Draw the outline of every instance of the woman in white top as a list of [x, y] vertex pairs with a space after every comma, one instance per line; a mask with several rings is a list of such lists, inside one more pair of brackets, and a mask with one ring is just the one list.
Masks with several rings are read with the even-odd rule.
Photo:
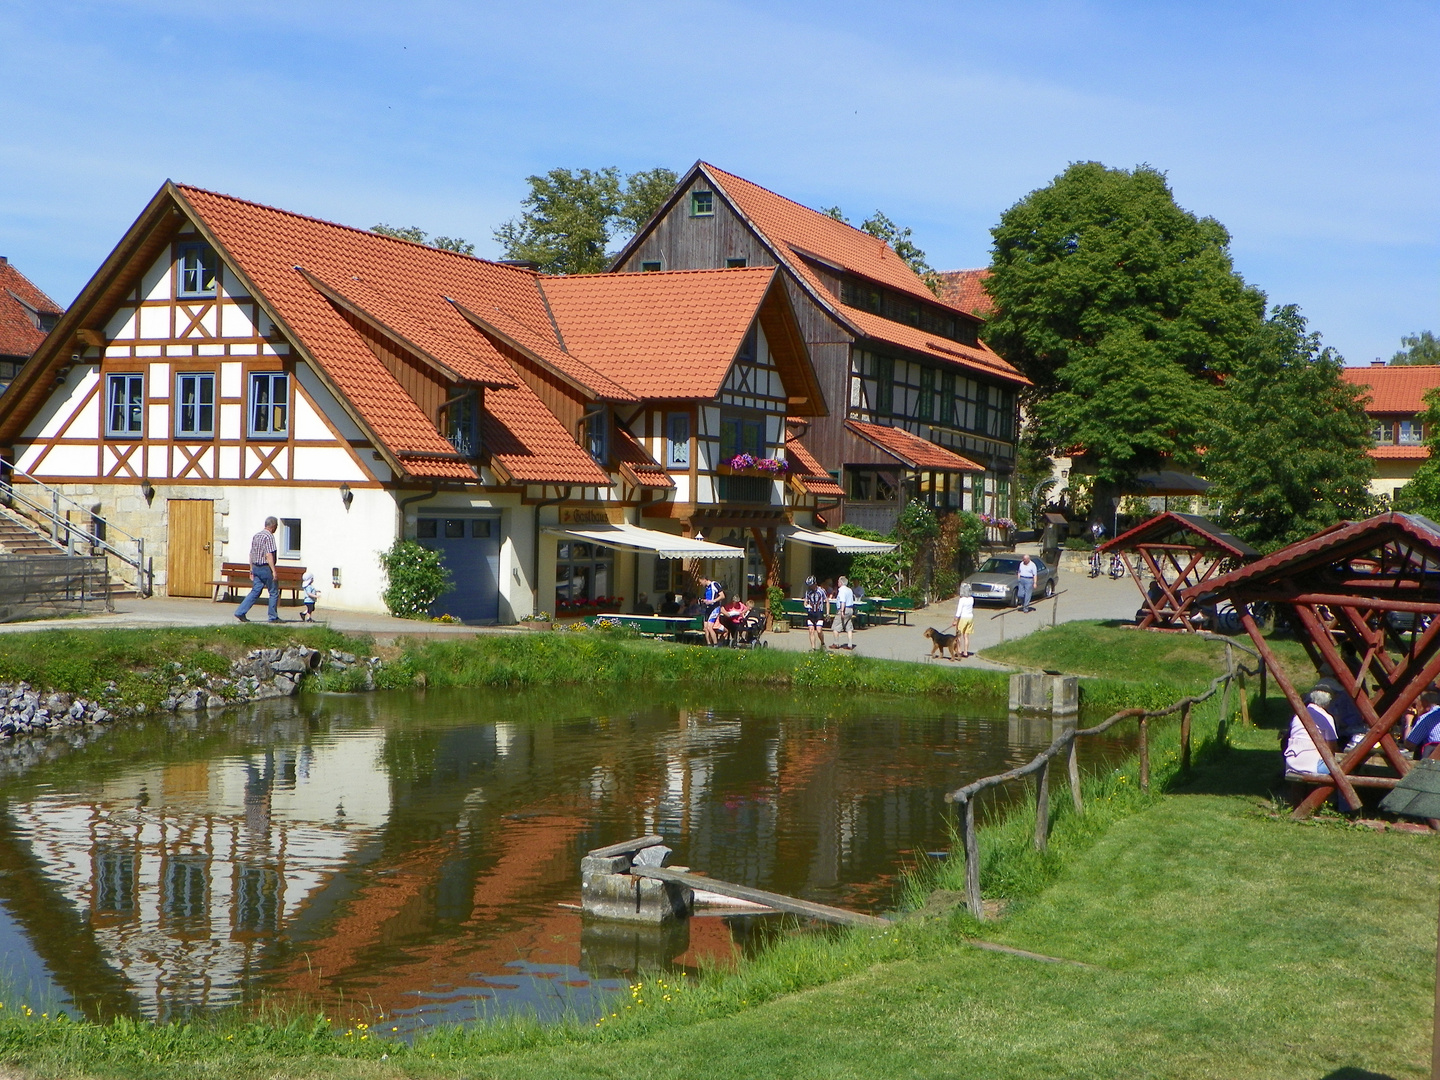
[[[1295, 715], [1292, 719], [1284, 752], [1285, 771], [1296, 773], [1325, 774], [1329, 772], [1317, 746], [1299, 716]], [[1322, 739], [1333, 753], [1338, 745], [1334, 719], [1327, 709], [1333, 697], [1325, 690], [1314, 690], [1306, 695], [1308, 713]]]
[[969, 650], [970, 637], [974, 624], [974, 602], [971, 586], [967, 583], [962, 583], [959, 589], [955, 619], [951, 629], [958, 634], [960, 639], [959, 654], [962, 658], [973, 655]]

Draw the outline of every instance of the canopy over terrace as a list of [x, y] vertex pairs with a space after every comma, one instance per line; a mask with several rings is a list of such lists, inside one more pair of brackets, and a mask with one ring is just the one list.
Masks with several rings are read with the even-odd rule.
[[[1413, 767], [1391, 734], [1411, 704], [1440, 674], [1440, 587], [1440, 525], [1420, 516], [1389, 512], [1357, 523], [1344, 523], [1196, 587], [1196, 603], [1228, 598], [1285, 696], [1318, 749], [1330, 774], [1300, 774], [1294, 778], [1315, 788], [1296, 808], [1295, 817], [1309, 816], [1338, 788], [1352, 809], [1360, 806], [1356, 787], [1391, 788]], [[1370, 728], [1357, 745], [1338, 756], [1328, 750], [1298, 692], [1280, 667], [1249, 606], [1263, 603], [1292, 612], [1296, 633], [1316, 667], [1328, 666]], [[1368, 764], [1377, 746], [1384, 760], [1379, 768]]]
[[612, 524], [590, 524], [572, 527], [552, 527], [545, 530], [551, 533], [622, 549], [653, 553], [664, 559], [684, 559], [745, 558], [745, 549], [648, 529], [626, 523]]
[[896, 550], [898, 544], [871, 540], [849, 536], [836, 532], [809, 530], [798, 527], [787, 527], [781, 531], [781, 536], [787, 541], [813, 546], [828, 547], [842, 554], [887, 554]]
[[[1142, 606], [1136, 618], [1140, 628], [1195, 631], [1203, 628], [1201, 614], [1194, 604], [1199, 592], [1194, 587], [1259, 557], [1258, 551], [1201, 516], [1165, 511], [1099, 546], [1102, 552], [1118, 551], [1134, 557], [1123, 560], [1142, 597]], [[1153, 579], [1147, 587], [1141, 569], [1148, 570]]]

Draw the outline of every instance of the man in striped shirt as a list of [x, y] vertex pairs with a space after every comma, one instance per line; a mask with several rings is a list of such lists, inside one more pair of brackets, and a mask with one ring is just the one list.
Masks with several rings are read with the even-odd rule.
[[252, 576], [252, 588], [234, 614], [236, 619], [242, 622], [248, 622], [247, 613], [259, 597], [262, 590], [268, 588], [268, 622], [275, 623], [281, 621], [278, 615], [279, 587], [276, 578], [277, 545], [274, 535], [278, 527], [278, 520], [272, 516], [266, 518], [263, 529], [254, 535], [250, 547], [250, 568]]

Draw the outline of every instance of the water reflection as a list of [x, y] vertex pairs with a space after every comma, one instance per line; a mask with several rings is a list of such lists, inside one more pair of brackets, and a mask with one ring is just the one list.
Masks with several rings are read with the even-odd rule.
[[569, 1012], [585, 1015], [643, 965], [692, 968], [764, 939], [755, 918], [701, 918], [664, 930], [587, 924], [567, 905], [578, 899], [580, 853], [644, 832], [661, 832], [683, 863], [724, 879], [868, 911], [885, 908], [906, 861], [949, 842], [943, 790], [1024, 761], [1054, 736], [1050, 721], [966, 717], [928, 702], [748, 696], [700, 704], [683, 693], [637, 706], [629, 695], [431, 693], [315, 698], [192, 725], [136, 727], [6, 784], [0, 820], [0, 904], [24, 934], [18, 965], [46, 975], [88, 1015], [134, 1014], [157, 1017], [233, 1005], [263, 992], [366, 1003], [405, 1025], [467, 1019], [520, 1007], [547, 1018]]

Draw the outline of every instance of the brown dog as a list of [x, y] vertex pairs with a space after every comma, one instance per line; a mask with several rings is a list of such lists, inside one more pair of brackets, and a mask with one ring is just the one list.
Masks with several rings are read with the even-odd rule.
[[950, 659], [958, 660], [958, 635], [944, 632], [933, 628], [927, 628], [924, 632], [924, 636], [932, 642], [931, 648], [930, 659], [948, 654]]

